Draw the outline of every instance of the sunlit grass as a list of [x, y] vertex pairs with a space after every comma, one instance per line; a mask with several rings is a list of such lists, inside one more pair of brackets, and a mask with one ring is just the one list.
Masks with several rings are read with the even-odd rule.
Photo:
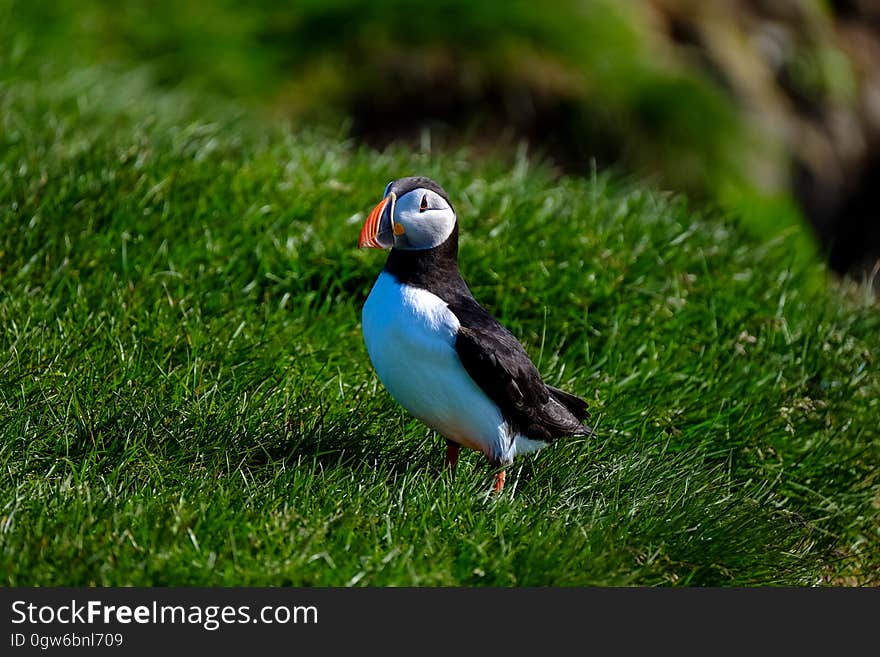
[[[293, 585], [798, 584], [877, 581], [880, 389], [876, 368], [880, 329], [876, 308], [854, 290], [815, 285], [822, 270], [792, 255], [787, 238], [757, 244], [729, 217], [696, 213], [681, 199], [605, 178], [558, 180], [523, 157], [513, 168], [472, 160], [466, 152], [441, 157], [395, 150], [379, 154], [321, 135], [301, 135], [210, 114], [191, 96], [160, 93], [138, 78], [93, 71], [42, 84], [8, 84], [0, 95], [0, 558], [5, 585], [141, 584]], [[590, 400], [597, 438], [572, 440], [517, 461], [501, 497], [487, 495], [492, 477], [478, 454], [467, 454], [454, 481], [441, 473], [443, 442], [395, 405], [373, 375], [360, 336], [360, 308], [382, 264], [382, 254], [355, 250], [360, 221], [391, 178], [416, 173], [432, 176], [447, 188], [463, 224], [461, 266], [477, 297], [520, 337], [547, 379]]]

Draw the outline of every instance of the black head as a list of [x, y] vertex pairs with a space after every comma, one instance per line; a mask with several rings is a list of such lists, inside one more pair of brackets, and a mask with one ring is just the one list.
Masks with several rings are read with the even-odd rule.
[[410, 176], [389, 182], [384, 191], [383, 197], [387, 196], [389, 192], [394, 192], [398, 199], [410, 192], [420, 189], [430, 190], [438, 195], [445, 200], [447, 204], [452, 206], [447, 193], [440, 185], [430, 178], [422, 176]]

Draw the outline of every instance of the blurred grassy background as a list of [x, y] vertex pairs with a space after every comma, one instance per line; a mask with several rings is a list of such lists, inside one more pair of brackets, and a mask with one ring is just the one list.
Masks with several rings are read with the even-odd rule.
[[[0, 0], [0, 349], [0, 566], [6, 584], [441, 585], [754, 585], [877, 584], [880, 571], [879, 315], [868, 287], [829, 282], [800, 215], [809, 208], [804, 192], [815, 172], [855, 183], [861, 176], [811, 154], [872, 141], [831, 138], [822, 117], [856, 130], [867, 83], [838, 43], [839, 17], [827, 5], [792, 3], [800, 12], [757, 21], [790, 58], [778, 57], [779, 114], [742, 100], [763, 69], [725, 62], [765, 3], [728, 3], [737, 10], [718, 17], [701, 3], [436, 4], [413, 13], [403, 3], [47, 2]], [[419, 171], [447, 185], [465, 222], [461, 259], [477, 297], [520, 337], [548, 379], [589, 399], [600, 435], [596, 441], [571, 441], [517, 462], [504, 497], [486, 497], [489, 477], [479, 454], [467, 453], [455, 481], [439, 475], [443, 442], [384, 394], [364, 353], [358, 317], [382, 256], [353, 248], [359, 223], [389, 178]], [[810, 97], [841, 110], [815, 110]], [[692, 199], [658, 190], [687, 190]]]
[[397, 141], [423, 148], [468, 146], [477, 151], [505, 152], [526, 144], [534, 156], [545, 157], [565, 172], [588, 175], [593, 167], [615, 167], [734, 211], [761, 237], [804, 224], [809, 226], [797, 249], [809, 253], [815, 242], [837, 272], [870, 273], [880, 254], [875, 188], [880, 149], [880, 12], [869, 3], [796, 0], [706, 3], [689, 0], [508, 2], [436, 1], [415, 6], [402, 0], [192, 1], [156, 0], [110, 4], [97, 0], [68, 3], [13, 0], [4, 20], [16, 38], [11, 54], [22, 71], [54, 61], [147, 68], [153, 80], [164, 86], [193, 88], [222, 104], [228, 98], [296, 126], [343, 126], [343, 131], [378, 147]]

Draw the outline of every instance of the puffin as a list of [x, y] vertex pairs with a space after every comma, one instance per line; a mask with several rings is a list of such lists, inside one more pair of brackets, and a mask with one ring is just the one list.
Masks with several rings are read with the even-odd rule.
[[413, 176], [394, 180], [386, 186], [382, 199], [368, 215], [359, 234], [358, 247], [391, 250], [362, 308], [362, 329], [366, 350], [377, 376], [394, 399], [412, 415], [446, 439], [445, 467], [454, 473], [462, 446], [481, 452], [495, 469], [493, 491], [502, 492], [507, 470], [517, 455], [532, 453], [563, 437], [592, 435], [587, 401], [545, 383], [520, 342], [477, 302], [460, 273], [458, 261], [459, 229], [456, 215], [446, 191], [429, 177]]

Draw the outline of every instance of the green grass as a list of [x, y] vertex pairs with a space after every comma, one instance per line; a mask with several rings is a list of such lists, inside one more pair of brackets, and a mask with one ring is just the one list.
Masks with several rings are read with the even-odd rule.
[[[478, 144], [480, 149], [500, 151], [526, 137], [534, 149], [567, 162], [568, 170], [588, 175], [592, 160], [655, 177], [665, 186], [732, 205], [761, 237], [799, 221], [799, 214], [779, 212], [790, 200], [785, 183], [789, 162], [777, 134], [760, 128], [716, 78], [694, 62], [692, 53], [672, 47], [650, 3], [623, 3], [606, 0], [509, 1], [435, 0], [414, 10], [406, 0], [257, 0], [130, 0], [110, 8], [105, 1], [0, 0], [0, 28], [7, 36], [9, 55], [21, 68], [38, 69], [52, 62], [144, 68], [163, 89], [182, 86], [246, 104], [253, 111], [301, 125], [351, 123], [353, 131], [382, 142], [390, 133], [417, 142], [422, 129], [430, 130], [435, 143]], [[848, 79], [846, 66], [830, 75], [806, 68], [817, 81]], [[774, 211], [771, 221], [755, 205], [770, 204]], [[743, 193], [756, 197], [749, 203], [738, 203]]]
[[[880, 314], [859, 289], [825, 285], [821, 268], [791, 253], [791, 236], [759, 244], [727, 216], [693, 211], [684, 200], [604, 177], [559, 180], [522, 158], [511, 168], [459, 154], [377, 153], [327, 136], [258, 126], [190, 95], [155, 90], [141, 74], [88, 70], [0, 87], [0, 570], [7, 585], [705, 585], [878, 583], [880, 421]], [[360, 222], [390, 178], [413, 173], [431, 175], [448, 189], [463, 224], [461, 266], [477, 297], [521, 338], [548, 381], [585, 396], [592, 404], [598, 437], [567, 441], [516, 462], [503, 495], [490, 497], [491, 474], [477, 453], [466, 454], [454, 481], [442, 475], [443, 441], [398, 408], [376, 380], [362, 344], [358, 314], [383, 257], [354, 248]]]

